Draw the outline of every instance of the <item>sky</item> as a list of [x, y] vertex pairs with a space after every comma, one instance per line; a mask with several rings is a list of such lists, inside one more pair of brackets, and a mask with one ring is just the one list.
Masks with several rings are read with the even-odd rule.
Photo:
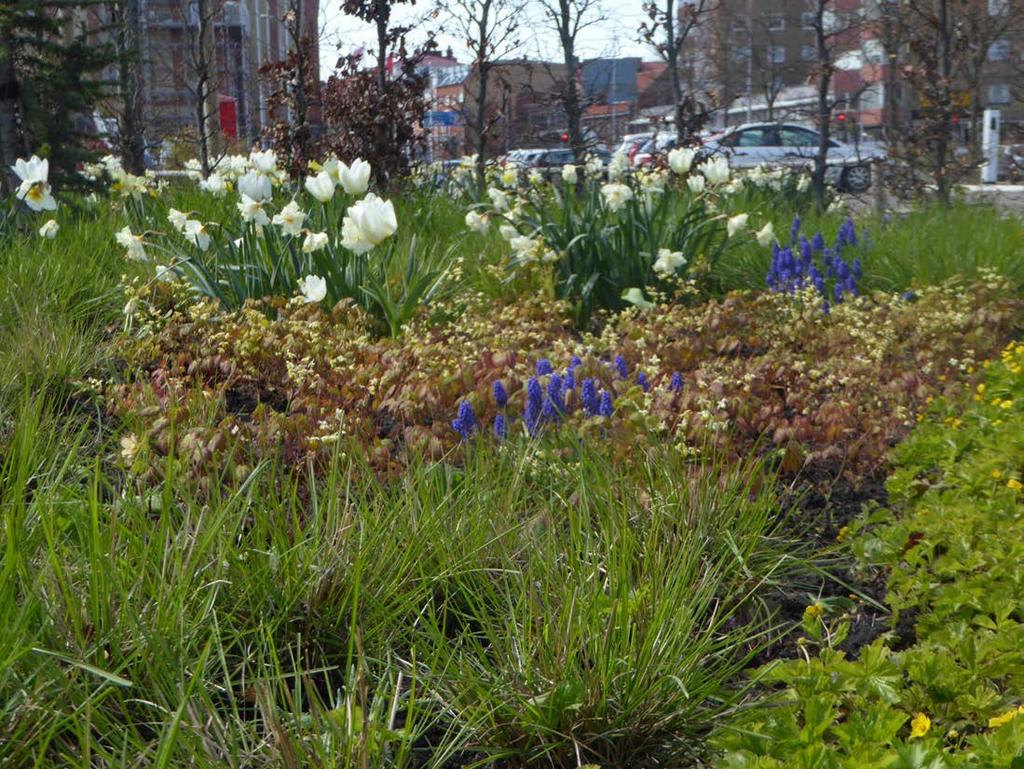
[[[581, 31], [578, 41], [578, 58], [583, 59], [609, 55], [639, 56], [647, 60], [657, 58], [652, 49], [638, 41], [637, 28], [646, 18], [642, 11], [642, 0], [603, 0], [603, 20]], [[341, 0], [320, 0], [321, 33], [321, 78], [326, 79], [332, 72], [339, 53], [350, 53], [361, 47], [371, 47], [376, 39], [372, 26], [341, 13]], [[443, 51], [450, 45], [459, 61], [467, 61], [468, 57], [464, 41], [444, 32], [444, 16], [424, 25], [414, 23], [430, 13], [433, 4], [432, 0], [419, 0], [415, 6], [398, 5], [395, 11], [395, 23], [414, 25], [419, 29], [409, 34], [409, 41], [413, 46], [426, 40], [425, 30], [431, 25], [440, 30], [436, 37], [439, 48]], [[540, 16], [538, 0], [526, 0], [527, 6], [523, 27], [526, 31], [524, 36], [523, 54], [532, 58], [559, 59], [560, 53], [557, 36], [545, 28]]]

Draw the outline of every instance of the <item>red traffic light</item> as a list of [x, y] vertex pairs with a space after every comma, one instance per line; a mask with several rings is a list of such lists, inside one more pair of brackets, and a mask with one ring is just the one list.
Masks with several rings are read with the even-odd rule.
[[566, 131], [565, 133], [562, 133], [560, 138], [563, 143], [567, 143], [569, 140], [569, 135]]
[[836, 117], [836, 120], [841, 123], [846, 121], [848, 116], [844, 113], [838, 113]]

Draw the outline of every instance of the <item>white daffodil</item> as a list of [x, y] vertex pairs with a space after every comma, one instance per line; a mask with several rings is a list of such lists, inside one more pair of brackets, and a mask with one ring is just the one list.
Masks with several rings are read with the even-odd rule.
[[228, 187], [223, 177], [218, 173], [211, 173], [209, 177], [199, 182], [199, 188], [211, 194], [215, 197], [220, 198], [224, 197], [228, 191]]
[[627, 185], [619, 183], [610, 183], [602, 185], [601, 189], [602, 195], [607, 206], [613, 212], [618, 211], [623, 208], [628, 201], [634, 197], [632, 189]]
[[361, 195], [367, 191], [369, 184], [372, 168], [366, 160], [356, 159], [350, 166], [342, 162], [338, 162], [338, 182], [349, 195]]
[[224, 158], [218, 165], [218, 170], [225, 179], [236, 180], [248, 171], [250, 166], [248, 158], [242, 155], [231, 155]]
[[502, 238], [508, 241], [515, 237], [519, 234], [515, 226], [506, 223], [499, 226], [499, 233], [501, 234]]
[[265, 201], [270, 199], [273, 193], [272, 182], [269, 176], [253, 171], [249, 171], [238, 178], [237, 185], [238, 191], [242, 197], [248, 197], [256, 201]]
[[115, 239], [117, 243], [126, 249], [128, 258], [137, 261], [146, 261], [147, 257], [143, 243], [143, 239], [141, 235], [137, 236], [133, 234], [128, 226], [126, 226], [115, 234]]
[[307, 215], [301, 210], [296, 201], [292, 200], [280, 212], [273, 217], [272, 222], [273, 224], [281, 227], [282, 231], [286, 234], [294, 237], [300, 235]]
[[254, 199], [243, 193], [240, 202], [237, 203], [237, 207], [244, 222], [253, 222], [259, 226], [265, 226], [270, 224], [270, 220], [263, 207], [263, 201]]
[[329, 172], [323, 170], [316, 175], [307, 177], [305, 181], [305, 188], [312, 196], [320, 202], [325, 204], [331, 200], [335, 191], [335, 183]]
[[321, 232], [320, 233], [308, 232], [303, 242], [302, 251], [305, 253], [312, 253], [323, 249], [328, 243], [328, 234]]
[[577, 167], [573, 164], [566, 164], [562, 167], [561, 174], [563, 181], [568, 184], [575, 185], [578, 179], [578, 174]]
[[667, 275], [674, 274], [680, 267], [686, 263], [686, 259], [680, 251], [673, 252], [666, 248], [658, 249], [657, 258], [653, 265], [653, 271]]
[[48, 181], [49, 161], [33, 155], [28, 161], [18, 158], [12, 168], [21, 181], [16, 193], [17, 198], [23, 201], [32, 211], [55, 210], [57, 206]]
[[189, 217], [184, 213], [174, 208], [170, 208], [168, 212], [167, 219], [177, 232], [181, 232], [184, 230], [185, 224]]
[[[200, 179], [202, 176], [202, 166], [199, 160], [194, 158], [190, 158], [184, 162], [184, 168], [187, 174], [190, 179]], [[116, 178], [112, 171], [111, 173], [112, 177]], [[120, 161], [118, 161], [118, 167], [120, 167]]]
[[59, 231], [59, 225], [55, 220], [50, 219], [40, 227], [39, 232], [40, 236], [47, 239], [54, 239]]
[[612, 157], [609, 163], [608, 170], [609, 179], [613, 181], [622, 177], [629, 168], [629, 158], [624, 152], [616, 152]]
[[512, 162], [508, 162], [502, 170], [501, 181], [504, 187], [513, 188], [517, 186], [519, 177], [519, 170], [518, 165]]
[[489, 222], [486, 216], [482, 215], [475, 211], [470, 211], [466, 214], [465, 221], [468, 228], [478, 233], [483, 234], [487, 232], [489, 228]]
[[528, 180], [531, 184], [536, 186], [542, 184], [544, 180], [543, 174], [537, 169], [534, 169], [529, 172], [528, 176]]
[[523, 261], [530, 261], [535, 258], [536, 252], [537, 241], [529, 237], [518, 235], [510, 239], [510, 245], [517, 258]]
[[809, 187], [811, 181], [809, 177], [805, 175], [801, 175], [797, 182], [796, 188], [798, 192], [805, 192]]
[[688, 173], [691, 168], [696, 155], [696, 150], [691, 148], [675, 148], [669, 152], [668, 157], [669, 166], [673, 173], [680, 175]]
[[602, 176], [604, 172], [604, 165], [601, 157], [595, 154], [590, 154], [585, 161], [585, 172], [587, 176], [596, 178]]
[[349, 208], [342, 223], [342, 245], [358, 254], [365, 253], [397, 232], [397, 220], [392, 202], [380, 198], [371, 193]]
[[707, 179], [707, 182], [713, 185], [721, 184], [729, 180], [730, 170], [728, 160], [724, 157], [719, 156], [703, 163], [698, 167], [698, 171]]
[[745, 213], [741, 213], [729, 218], [727, 221], [727, 233], [729, 237], [732, 237], [746, 228], [749, 216]]
[[185, 238], [191, 242], [202, 251], [206, 251], [209, 247], [211, 242], [211, 238], [204, 224], [200, 221], [192, 219], [188, 219], [185, 223], [182, 232]]
[[250, 153], [249, 160], [253, 168], [259, 173], [270, 176], [276, 174], [277, 170], [277, 160], [276, 153], [269, 149], [264, 151], [253, 151]]
[[305, 303], [316, 303], [321, 301], [327, 296], [327, 288], [325, 278], [315, 275], [308, 275], [298, 280], [298, 286]]
[[775, 234], [772, 222], [769, 221], [759, 230], [754, 234], [759, 245], [763, 247], [769, 247], [775, 240]]
[[687, 178], [687, 184], [689, 188], [693, 193], [698, 194], [702, 193], [705, 189], [706, 185], [705, 177], [701, 175], [692, 175]]
[[507, 193], [502, 190], [495, 188], [490, 188], [486, 191], [495, 209], [499, 212], [507, 211], [509, 207], [509, 202]]

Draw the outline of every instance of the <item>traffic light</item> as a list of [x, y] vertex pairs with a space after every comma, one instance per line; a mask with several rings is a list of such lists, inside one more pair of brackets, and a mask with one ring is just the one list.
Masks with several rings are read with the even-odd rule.
[[569, 134], [567, 132], [563, 132], [560, 138], [562, 143], [568, 143], [570, 138]]
[[847, 117], [846, 113], [841, 112], [836, 115], [836, 121], [842, 124], [847, 121]]

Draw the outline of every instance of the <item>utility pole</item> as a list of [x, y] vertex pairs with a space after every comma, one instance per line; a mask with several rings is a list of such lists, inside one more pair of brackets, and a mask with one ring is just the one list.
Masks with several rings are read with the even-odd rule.
[[748, 123], [753, 122], [752, 98], [753, 88], [753, 69], [754, 47], [753, 22], [753, 0], [748, 0], [747, 7], [747, 19], [748, 45], [747, 68], [746, 98], [747, 102], [746, 119]]

